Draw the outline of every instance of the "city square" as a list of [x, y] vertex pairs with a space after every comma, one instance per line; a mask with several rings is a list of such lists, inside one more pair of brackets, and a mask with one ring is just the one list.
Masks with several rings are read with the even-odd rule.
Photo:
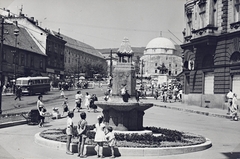
[[[93, 1], [94, 8], [90, 2], [72, 0], [67, 6], [63, 0], [56, 5], [53, 1], [48, 3], [37, 1], [29, 1], [25, 0], [8, 2], [4, 0], [4, 6], [0, 5], [1, 31], [0, 72], [1, 93], [0, 98], [0, 158], [13, 159], [70, 158], [199, 158], [228, 159], [240, 158], [239, 113], [240, 75], [239, 18], [239, 0], [178, 0], [161, 1], [153, 0], [150, 4], [143, 0], [139, 1]], [[34, 9], [37, 5], [43, 7], [45, 12]], [[70, 12], [62, 13], [64, 7]], [[130, 12], [134, 7], [136, 14]], [[55, 5], [55, 9], [48, 7]], [[144, 7], [146, 14], [142, 12]]]

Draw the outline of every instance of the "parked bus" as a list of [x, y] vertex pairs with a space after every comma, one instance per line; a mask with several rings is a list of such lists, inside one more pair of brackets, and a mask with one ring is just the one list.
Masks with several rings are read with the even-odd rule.
[[49, 90], [50, 92], [50, 78], [48, 77], [20, 77], [22, 78], [17, 78], [16, 83], [17, 88], [19, 85], [22, 89], [22, 93], [25, 94], [32, 95], [38, 93], [42, 93], [40, 94], [47, 93]]

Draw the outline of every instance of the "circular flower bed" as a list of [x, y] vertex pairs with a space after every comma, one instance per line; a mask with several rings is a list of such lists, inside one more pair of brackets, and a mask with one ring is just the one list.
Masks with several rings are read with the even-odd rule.
[[[115, 133], [116, 141], [117, 139], [116, 146], [121, 147], [171, 147], [186, 146], [202, 144], [202, 143], [206, 142], [206, 139], [202, 136], [189, 133], [181, 132], [174, 130], [167, 129], [154, 127], [145, 127], [146, 130], [150, 130], [154, 133], [152, 134], [142, 134], [140, 135], [136, 133], [130, 134]], [[62, 142], [66, 142], [67, 138], [66, 133], [66, 129], [48, 129], [48, 130], [41, 131], [40, 136], [46, 139]], [[95, 131], [93, 131], [94, 127], [92, 126], [88, 126], [86, 145], [93, 145], [97, 144], [94, 141]], [[73, 137], [72, 142], [74, 143], [78, 143], [77, 133], [77, 129], [78, 128], [74, 127], [73, 132]]]

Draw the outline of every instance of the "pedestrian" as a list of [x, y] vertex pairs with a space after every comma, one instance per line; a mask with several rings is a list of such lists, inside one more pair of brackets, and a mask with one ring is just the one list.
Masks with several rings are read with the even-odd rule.
[[86, 114], [85, 112], [81, 112], [80, 114], [80, 118], [81, 118], [79, 122], [78, 123], [77, 129], [78, 133], [79, 142], [78, 143], [78, 157], [82, 158], [86, 158], [88, 156], [84, 155], [83, 156], [84, 147], [87, 136], [86, 134], [87, 132], [87, 127]]
[[238, 108], [238, 101], [237, 96], [234, 92], [233, 96], [232, 105], [230, 108], [230, 115], [232, 118], [232, 120], [238, 120], [237, 112]]
[[82, 96], [81, 91], [77, 91], [77, 94], [75, 96], [75, 106], [74, 110], [77, 109], [78, 109], [78, 113], [80, 110], [81, 109], [82, 109], [81, 105], [82, 101], [83, 94]]
[[136, 101], [139, 102], [141, 92], [137, 89], [136, 88], [135, 95]]
[[126, 84], [122, 84], [121, 87], [120, 93], [122, 97], [123, 96], [126, 94]]
[[85, 106], [87, 109], [89, 113], [90, 110], [90, 99], [91, 97], [88, 92], [86, 92], [85, 99]]
[[73, 122], [72, 118], [74, 117], [74, 113], [71, 111], [68, 112], [67, 125], [66, 133], [67, 135], [66, 149], [66, 153], [70, 155], [74, 155], [73, 154], [70, 150], [70, 145], [73, 134]]
[[103, 123], [103, 119], [104, 119], [103, 115], [100, 115], [96, 118], [98, 119], [98, 123], [95, 124], [96, 133], [95, 136], [94, 140], [97, 144], [97, 147], [96, 145], [95, 149], [97, 153], [97, 157], [99, 157], [104, 158], [103, 153], [103, 143], [106, 142], [105, 131], [105, 124]]
[[109, 148], [110, 146], [111, 152], [111, 157], [109, 158], [115, 158], [114, 153], [114, 146], [116, 145], [116, 141], [115, 136], [113, 131], [112, 133], [113, 129], [112, 127], [108, 127], [107, 130], [108, 128], [108, 134], [107, 132], [106, 137], [108, 144]]
[[96, 106], [94, 102], [99, 100], [98, 99], [96, 95], [97, 94], [93, 94], [90, 99], [90, 109], [93, 109], [94, 113], [95, 111], [96, 113], [97, 105]]
[[69, 111], [68, 102], [68, 97], [65, 97], [65, 101], [64, 99], [62, 106], [63, 108], [62, 117], [64, 114], [64, 112], [68, 112]]
[[44, 96], [40, 95], [39, 94], [37, 104], [37, 108], [39, 112], [39, 116], [40, 114], [39, 118], [40, 122], [39, 123], [39, 127], [43, 127], [44, 125], [43, 126], [45, 117], [44, 115], [46, 111], [46, 109], [43, 102], [43, 97]]
[[232, 105], [233, 93], [231, 89], [229, 89], [229, 91], [226, 96], [228, 100], [228, 110], [227, 114], [230, 114], [230, 110]]
[[6, 94], [6, 85], [4, 83], [2, 90], [2, 94]]
[[61, 98], [64, 98], [65, 94], [64, 92], [64, 88], [62, 86], [60, 93]]
[[128, 102], [130, 97], [130, 93], [129, 95], [128, 90], [125, 90], [125, 94], [121, 96], [123, 97], [122, 98], [124, 102]]
[[105, 95], [104, 98], [105, 101], [110, 101], [110, 89], [109, 89], [103, 94]]
[[21, 100], [22, 90], [20, 86], [19, 85], [16, 91], [16, 94], [15, 101], [18, 97], [20, 102]]
[[158, 89], [156, 89], [155, 92], [155, 99], [157, 100], [159, 96]]

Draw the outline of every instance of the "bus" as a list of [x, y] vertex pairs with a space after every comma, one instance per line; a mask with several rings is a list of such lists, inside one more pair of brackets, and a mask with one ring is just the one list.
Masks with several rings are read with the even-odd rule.
[[19, 85], [22, 89], [22, 93], [24, 94], [33, 95], [37, 93], [44, 94], [50, 91], [50, 78], [48, 77], [21, 77], [16, 79], [16, 84], [17, 88]]

